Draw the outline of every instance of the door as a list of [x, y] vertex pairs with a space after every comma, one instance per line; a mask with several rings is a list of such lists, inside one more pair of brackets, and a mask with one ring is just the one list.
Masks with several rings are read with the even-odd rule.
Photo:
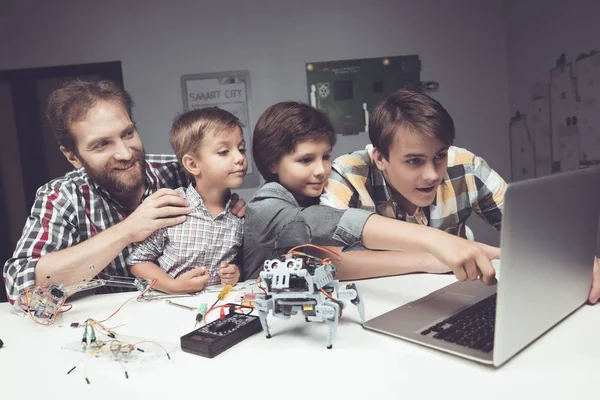
[[123, 86], [121, 61], [17, 70], [0, 71], [0, 131], [2, 135], [2, 146], [0, 146], [0, 215], [3, 221], [0, 250], [0, 266], [11, 256], [21, 233], [26, 219], [33, 204], [37, 189], [52, 179], [62, 176], [73, 168], [61, 153], [47, 122], [45, 115], [48, 97], [52, 91], [62, 86], [64, 82], [75, 79], [94, 80], [110, 79]]

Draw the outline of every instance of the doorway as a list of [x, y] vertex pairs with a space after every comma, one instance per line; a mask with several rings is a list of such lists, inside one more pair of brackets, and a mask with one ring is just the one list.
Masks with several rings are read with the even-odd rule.
[[[60, 151], [45, 117], [48, 96], [67, 81], [75, 79], [94, 80], [112, 80], [123, 86], [121, 61], [110, 62], [0, 71], [0, 132], [2, 132], [2, 144], [0, 148], [0, 215], [3, 221], [0, 255], [0, 262], [2, 266], [12, 254], [34, 201], [37, 189], [52, 179], [62, 176], [74, 168], [66, 160]], [[4, 290], [0, 290], [0, 302], [3, 298]]]

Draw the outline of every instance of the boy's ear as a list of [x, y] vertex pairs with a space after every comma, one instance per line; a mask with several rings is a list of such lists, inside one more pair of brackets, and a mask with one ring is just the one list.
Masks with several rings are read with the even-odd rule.
[[269, 164], [268, 171], [271, 173], [277, 175], [277, 169], [275, 165], [276, 164], [271, 164], [270, 166]]
[[68, 150], [63, 146], [60, 146], [60, 150], [70, 164], [72, 165], [77, 169], [79, 169], [83, 167], [83, 165], [81, 161], [74, 151]]
[[197, 162], [195, 158], [188, 154], [185, 154], [182, 158], [182, 165], [185, 170], [190, 174], [194, 176], [199, 176], [200, 174], [200, 169]]
[[385, 159], [383, 155], [379, 150], [378, 148], [373, 148], [373, 158], [377, 167], [380, 171], [385, 171], [385, 166], [384, 161]]

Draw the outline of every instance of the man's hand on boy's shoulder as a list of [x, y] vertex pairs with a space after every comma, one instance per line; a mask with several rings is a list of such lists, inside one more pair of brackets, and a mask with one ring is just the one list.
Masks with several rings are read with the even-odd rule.
[[185, 221], [187, 215], [191, 210], [188, 203], [179, 193], [172, 189], [162, 188], [146, 198], [130, 216], [117, 225], [121, 227], [130, 243], [139, 242], [143, 241], [154, 232], [159, 229], [179, 224]]
[[221, 282], [225, 285], [229, 284], [234, 285], [238, 283], [240, 276], [240, 271], [237, 265], [233, 264], [229, 264], [225, 262], [222, 262], [219, 267], [218, 275], [220, 276]]
[[235, 193], [234, 192], [231, 196], [231, 213], [235, 215], [235, 216], [239, 218], [243, 218], [245, 215], [245, 211], [246, 203], [244, 199], [239, 198], [239, 195]]

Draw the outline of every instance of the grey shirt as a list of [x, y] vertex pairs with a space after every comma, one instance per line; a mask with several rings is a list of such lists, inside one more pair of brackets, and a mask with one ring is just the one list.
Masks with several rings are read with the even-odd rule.
[[309, 243], [325, 246], [343, 246], [347, 248], [362, 244], [362, 231], [367, 220], [373, 213], [369, 211], [358, 209], [351, 209], [342, 210], [320, 205], [317, 198], [314, 205], [302, 207], [288, 190], [278, 183], [270, 182], [259, 188], [247, 205], [243, 247], [243, 279], [257, 278], [265, 260], [272, 259], [285, 252], [290, 248], [299, 245]]

